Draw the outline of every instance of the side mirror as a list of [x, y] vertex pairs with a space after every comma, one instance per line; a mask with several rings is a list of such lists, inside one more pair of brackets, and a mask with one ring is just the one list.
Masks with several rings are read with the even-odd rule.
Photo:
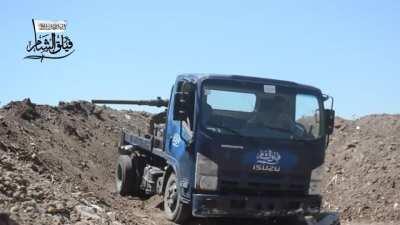
[[335, 113], [335, 111], [330, 109], [328, 109], [324, 111], [325, 121], [325, 126], [326, 134], [331, 135], [333, 133], [334, 129]]
[[176, 120], [181, 121], [186, 119], [187, 117], [187, 107], [188, 93], [182, 92], [177, 92], [174, 97], [174, 106], [173, 119]]

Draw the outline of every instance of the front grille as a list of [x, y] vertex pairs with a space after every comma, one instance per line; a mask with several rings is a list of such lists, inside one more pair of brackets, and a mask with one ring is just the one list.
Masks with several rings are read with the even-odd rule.
[[227, 180], [220, 180], [219, 187], [219, 192], [226, 194], [238, 194], [253, 195], [276, 196], [274, 197], [281, 196], [303, 196], [308, 193], [306, 192], [308, 188], [306, 184], [293, 183], [289, 183], [281, 182], [283, 183], [269, 182], [242, 182]]

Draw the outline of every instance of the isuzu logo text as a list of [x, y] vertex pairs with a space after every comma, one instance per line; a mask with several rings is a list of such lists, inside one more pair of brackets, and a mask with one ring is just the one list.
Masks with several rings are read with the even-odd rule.
[[256, 171], [275, 172], [280, 172], [280, 168], [279, 163], [281, 159], [281, 155], [277, 152], [268, 149], [266, 150], [261, 150], [257, 153], [256, 158], [256, 162], [253, 166], [253, 170]]

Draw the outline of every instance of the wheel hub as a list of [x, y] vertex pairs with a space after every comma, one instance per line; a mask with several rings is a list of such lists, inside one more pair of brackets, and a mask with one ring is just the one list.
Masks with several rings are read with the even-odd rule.
[[177, 189], [175, 181], [168, 189], [167, 200], [167, 204], [171, 211], [174, 211], [175, 208], [177, 203]]

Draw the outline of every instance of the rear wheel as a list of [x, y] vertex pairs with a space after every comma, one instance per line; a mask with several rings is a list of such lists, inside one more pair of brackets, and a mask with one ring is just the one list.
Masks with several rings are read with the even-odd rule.
[[120, 155], [118, 159], [116, 174], [116, 188], [118, 193], [123, 196], [130, 195], [137, 195], [139, 191], [139, 186], [140, 176], [139, 178], [138, 173], [137, 164], [135, 158], [137, 156], [133, 156], [132, 158], [127, 155]]
[[167, 219], [179, 224], [184, 222], [188, 219], [189, 219], [191, 211], [190, 210], [190, 206], [186, 204], [181, 202], [180, 197], [178, 190], [178, 186], [176, 176], [173, 172], [169, 177], [165, 190], [164, 195], [164, 211], [166, 215]]

